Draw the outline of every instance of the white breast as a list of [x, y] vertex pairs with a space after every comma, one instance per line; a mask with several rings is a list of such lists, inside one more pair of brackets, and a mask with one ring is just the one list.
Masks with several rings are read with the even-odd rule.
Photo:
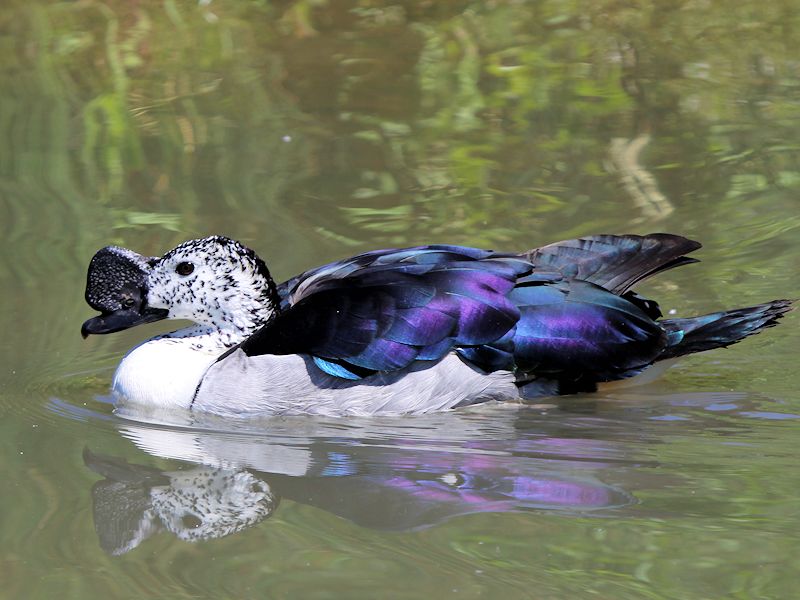
[[192, 338], [180, 338], [160, 337], [149, 340], [134, 348], [124, 357], [115, 374], [112, 388], [119, 404], [131, 403], [162, 409], [189, 408], [196, 389], [205, 372], [223, 350], [217, 348], [206, 350], [197, 347]]

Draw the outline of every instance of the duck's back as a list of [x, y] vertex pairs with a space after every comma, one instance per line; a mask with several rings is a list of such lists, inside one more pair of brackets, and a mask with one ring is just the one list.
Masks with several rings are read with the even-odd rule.
[[283, 312], [239, 346], [246, 356], [298, 354], [311, 356], [318, 368], [332, 376], [357, 381], [381, 372], [400, 371], [420, 363], [435, 364], [454, 351], [473, 368], [486, 372], [509, 371], [522, 381], [543, 377], [570, 380], [609, 380], [630, 376], [651, 362], [666, 345], [665, 333], [653, 319], [660, 315], [656, 304], [629, 293], [628, 288], [642, 278], [670, 267], [692, 261], [681, 254], [697, 248], [698, 244], [677, 236], [657, 234], [649, 236], [599, 236], [557, 244], [517, 255], [455, 246], [432, 246], [371, 252], [310, 271], [282, 285]]

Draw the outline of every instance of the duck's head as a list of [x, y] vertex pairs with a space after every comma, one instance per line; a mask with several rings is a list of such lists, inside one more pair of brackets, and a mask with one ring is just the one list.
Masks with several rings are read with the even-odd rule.
[[265, 264], [253, 251], [235, 240], [220, 235], [185, 242], [167, 253], [154, 264], [147, 278], [147, 307], [168, 310], [168, 318], [187, 319], [226, 332], [240, 332], [247, 335], [268, 321], [277, 308], [277, 294], [275, 285]]
[[[93, 285], [92, 296], [106, 298], [103, 304], [89, 304], [105, 313], [86, 322], [83, 329], [86, 333], [106, 333], [165, 318], [190, 320], [218, 331], [229, 338], [232, 343], [237, 343], [267, 322], [278, 310], [279, 301], [275, 285], [264, 262], [251, 250], [235, 240], [220, 235], [184, 242], [158, 259], [146, 259], [142, 262], [134, 257], [116, 255], [114, 266], [117, 271], [125, 269], [126, 277], [141, 280], [141, 301], [126, 309], [117, 297], [122, 288], [112, 273], [93, 273], [93, 269], [105, 271], [105, 263], [90, 264], [87, 292], [87, 302], [90, 296], [89, 286]], [[105, 330], [95, 319], [108, 320], [112, 317], [114, 328]], [[124, 261], [124, 269], [120, 269], [119, 261]], [[112, 309], [111, 315], [106, 314], [107, 309]]]

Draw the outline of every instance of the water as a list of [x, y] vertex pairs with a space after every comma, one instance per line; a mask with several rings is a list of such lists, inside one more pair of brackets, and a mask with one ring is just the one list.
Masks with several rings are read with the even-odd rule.
[[549, 401], [533, 407], [486, 408], [417, 418], [354, 420], [291, 419], [257, 422], [145, 423], [113, 414], [106, 397], [113, 368], [127, 348], [164, 327], [154, 326], [82, 341], [78, 329], [91, 312], [82, 300], [86, 265], [94, 250], [114, 242], [154, 256], [188, 238], [223, 232], [253, 246], [280, 280], [331, 259], [378, 247], [444, 242], [517, 250], [589, 233], [670, 231], [701, 240], [701, 264], [665, 273], [641, 289], [681, 316], [800, 294], [798, 104], [797, 3], [643, 3], [633, 8], [606, 1], [578, 7], [566, 2], [339, 2], [88, 2], [77, 3], [9, 2], [0, 7], [0, 281], [3, 291], [0, 384], [0, 466], [5, 477], [0, 525], [2, 597], [535, 598], [794, 598], [800, 558], [797, 451], [800, 405], [794, 371], [798, 317], [791, 313], [780, 326], [733, 348], [686, 359], [653, 385]]

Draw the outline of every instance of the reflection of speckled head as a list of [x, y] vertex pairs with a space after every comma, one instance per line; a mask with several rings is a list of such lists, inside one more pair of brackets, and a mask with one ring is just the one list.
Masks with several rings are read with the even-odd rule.
[[88, 304], [93, 308], [103, 313], [108, 313], [122, 309], [139, 310], [143, 297], [143, 292], [151, 262], [157, 259], [147, 258], [127, 249], [114, 246], [108, 246], [98, 251], [91, 260], [87, 274], [85, 297]]
[[196, 541], [217, 538], [236, 533], [254, 525], [270, 516], [278, 505], [278, 499], [272, 492], [268, 483], [246, 471], [234, 471], [211, 468], [200, 467], [186, 471], [169, 473], [170, 485], [153, 487], [150, 492], [153, 511], [165, 528], [184, 541]]

